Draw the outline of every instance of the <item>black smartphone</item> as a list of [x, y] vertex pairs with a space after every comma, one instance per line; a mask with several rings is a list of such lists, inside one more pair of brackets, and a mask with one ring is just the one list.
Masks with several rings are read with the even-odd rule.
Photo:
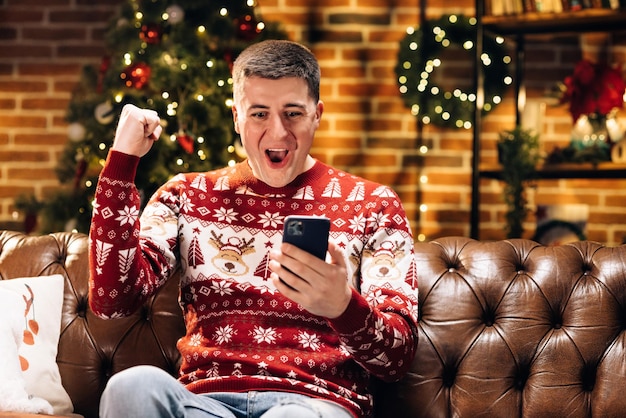
[[288, 242], [310, 253], [323, 260], [325, 260], [328, 247], [328, 243], [330, 224], [329, 218], [320, 216], [290, 215], [285, 218], [283, 234], [283, 242]]

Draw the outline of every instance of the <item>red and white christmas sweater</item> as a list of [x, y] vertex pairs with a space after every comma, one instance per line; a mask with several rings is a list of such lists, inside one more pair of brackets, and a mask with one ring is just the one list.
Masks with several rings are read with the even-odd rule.
[[[389, 382], [399, 379], [409, 367], [417, 344], [417, 282], [411, 230], [400, 200], [390, 188], [352, 175], [319, 162], [284, 188], [273, 188], [255, 178], [246, 162], [210, 172], [177, 175], [158, 190], [140, 214], [140, 195], [133, 182], [139, 158], [111, 150], [100, 176], [96, 192], [90, 236], [90, 306], [100, 317], [113, 318], [129, 315], [163, 285], [175, 268], [181, 270], [180, 301], [186, 324], [186, 335], [176, 344], [183, 358], [179, 378], [192, 392], [267, 390], [295, 392], [334, 401], [346, 407], [357, 417], [368, 416], [372, 410], [372, 397], [367, 389], [370, 374]], [[345, 313], [333, 320], [313, 315], [279, 293], [269, 280], [268, 251], [280, 245], [284, 217], [290, 214], [325, 215], [331, 219], [331, 239], [345, 249], [354, 295]]]

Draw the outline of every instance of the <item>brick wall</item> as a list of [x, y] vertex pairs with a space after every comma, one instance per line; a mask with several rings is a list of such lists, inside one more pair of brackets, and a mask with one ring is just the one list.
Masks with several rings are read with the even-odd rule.
[[[326, 105], [322, 125], [312, 152], [316, 157], [339, 167], [392, 186], [403, 199], [416, 235], [425, 240], [446, 235], [469, 235], [471, 151], [471, 131], [446, 130], [428, 126], [418, 135], [415, 121], [400, 99], [394, 73], [399, 42], [405, 35], [406, 28], [418, 24], [420, 0], [259, 0], [259, 11], [265, 20], [282, 22], [292, 39], [308, 44], [319, 58], [323, 72], [322, 97]], [[23, 218], [14, 211], [13, 198], [21, 193], [34, 192], [40, 198], [58, 186], [54, 171], [58, 156], [66, 141], [65, 109], [83, 64], [98, 63], [102, 54], [102, 32], [121, 0], [0, 0], [0, 168], [0, 226], [19, 229]], [[589, 238], [612, 244], [621, 241], [626, 232], [626, 215], [622, 209], [626, 196], [625, 181], [558, 180], [541, 183], [528, 194], [532, 203], [586, 203], [590, 205]], [[537, 42], [529, 45], [529, 97], [539, 97], [552, 81], [562, 79], [580, 57], [579, 43], [564, 38], [557, 44]], [[480, 237], [484, 239], [504, 238], [502, 188], [498, 181], [483, 179], [481, 183], [482, 196]], [[495, 142], [500, 131], [511, 128], [514, 123], [513, 99], [510, 91], [503, 104], [485, 118], [483, 162], [496, 161]], [[563, 108], [550, 108], [545, 119], [545, 148], [567, 143], [571, 122]], [[429, 17], [437, 17], [444, 13], [462, 13], [473, 15], [473, 0], [460, 0], [454, 7], [444, 6], [443, 0], [430, 0], [426, 12]], [[465, 76], [470, 78], [472, 65], [467, 55]], [[528, 235], [532, 234], [534, 220], [530, 217], [527, 224]], [[467, 78], [457, 81], [467, 85]]]

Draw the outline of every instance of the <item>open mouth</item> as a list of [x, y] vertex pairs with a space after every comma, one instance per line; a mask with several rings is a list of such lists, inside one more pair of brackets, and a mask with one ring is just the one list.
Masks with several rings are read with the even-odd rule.
[[286, 157], [288, 153], [288, 151], [284, 149], [267, 149], [266, 153], [271, 162], [275, 163], [279, 163], [283, 161]]

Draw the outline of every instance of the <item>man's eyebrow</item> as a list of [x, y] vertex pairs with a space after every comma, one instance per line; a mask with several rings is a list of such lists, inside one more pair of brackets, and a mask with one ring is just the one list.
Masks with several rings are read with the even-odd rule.
[[306, 105], [301, 103], [287, 103], [284, 107], [286, 108], [295, 107], [303, 109], [307, 108], [306, 107]]
[[[261, 104], [253, 104], [248, 107], [248, 110], [265, 110], [269, 109], [269, 106]], [[283, 108], [293, 108], [293, 107], [301, 109], [305, 109], [307, 105], [300, 103], [288, 103], [283, 106]]]
[[269, 106], [264, 105], [260, 104], [253, 104], [248, 107], [248, 110], [263, 109], [269, 109]]

